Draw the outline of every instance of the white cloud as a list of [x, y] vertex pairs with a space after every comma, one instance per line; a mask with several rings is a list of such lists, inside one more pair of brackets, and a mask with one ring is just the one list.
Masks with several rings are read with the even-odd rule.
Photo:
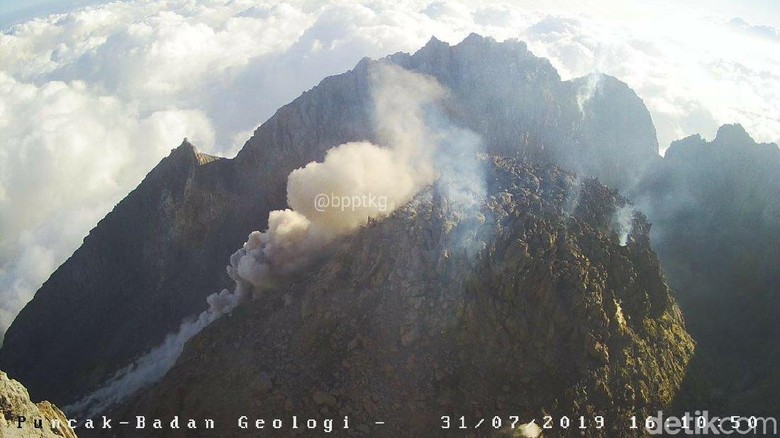
[[166, 2], [126, 0], [22, 22], [0, 35], [0, 304], [0, 334], [48, 275], [77, 247], [85, 234], [185, 135], [206, 152], [233, 155], [251, 131], [277, 109], [326, 76], [346, 71], [364, 56], [377, 57], [398, 51], [415, 51], [433, 35], [455, 44], [472, 31], [498, 39], [521, 38], [537, 55], [549, 57], [565, 79], [597, 71], [618, 76], [635, 89], [649, 107], [663, 147], [676, 138], [697, 132], [711, 138], [720, 123], [740, 122], [760, 141], [780, 140], [780, 82], [777, 74], [780, 56], [776, 17], [764, 23], [752, 22], [762, 15], [720, 5], [713, 11], [652, 0], [631, 3], [590, 1], [512, 2], [401, 1], [349, 2], [335, 0], [311, 3], [237, 0], [170, 0]]
[[111, 96], [102, 95], [82, 81], [67, 82], [51, 81], [38, 85], [20, 82], [0, 71], [0, 134], [0, 226], [3, 232], [0, 238], [0, 309], [0, 329], [5, 329], [13, 317], [54, 269], [75, 249], [88, 230], [120, 200], [166, 152], [186, 135], [207, 143], [212, 142], [214, 135], [207, 117], [200, 111], [192, 109], [161, 109], [144, 114], [131, 104]]

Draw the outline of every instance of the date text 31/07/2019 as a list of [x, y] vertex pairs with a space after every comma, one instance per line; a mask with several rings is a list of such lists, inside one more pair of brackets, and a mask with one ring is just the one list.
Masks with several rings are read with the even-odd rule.
[[530, 419], [525, 421], [519, 416], [490, 416], [474, 418], [469, 418], [465, 416], [453, 416], [445, 415], [440, 417], [441, 423], [440, 425], [441, 429], [475, 429], [486, 428], [501, 429], [505, 428], [516, 429], [524, 425], [535, 423], [542, 429], [552, 429], [556, 428], [565, 429], [575, 428], [582, 429], [602, 429], [605, 425], [605, 420], [603, 416], [598, 415], [591, 417], [582, 416], [576, 417], [563, 416], [556, 418], [552, 416], [544, 416], [540, 422], [535, 419]]

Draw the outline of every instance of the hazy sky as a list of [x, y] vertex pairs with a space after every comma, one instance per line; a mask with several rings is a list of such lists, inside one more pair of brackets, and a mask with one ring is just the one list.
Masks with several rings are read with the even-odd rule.
[[73, 1], [53, 0], [0, 0], [0, 29], [5, 30], [11, 25], [37, 17], [43, 17], [53, 13], [63, 13], [91, 5], [109, 2], [105, 0], [77, 0]]
[[759, 141], [780, 141], [780, 2], [775, 0], [603, 1], [471, 1], [379, 0], [360, 2], [337, 0], [318, 1], [180, 0], [73, 1], [36, 0], [23, 2], [0, 0], [0, 275], [0, 334], [53, 270], [69, 256], [92, 227], [143, 178], [146, 173], [186, 136], [205, 152], [233, 156], [254, 129], [280, 107], [328, 75], [345, 72], [364, 56], [379, 57], [398, 51], [414, 52], [433, 35], [454, 45], [472, 31], [501, 40], [514, 37], [526, 41], [535, 55], [548, 57], [565, 80], [598, 70], [616, 76], [634, 88], [649, 108], [663, 149], [674, 139], [696, 133], [711, 139], [720, 123], [740, 122]]

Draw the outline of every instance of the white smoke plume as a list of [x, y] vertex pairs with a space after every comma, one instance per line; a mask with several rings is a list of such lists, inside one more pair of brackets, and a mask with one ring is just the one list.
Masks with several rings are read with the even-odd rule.
[[563, 205], [563, 213], [568, 216], [573, 216], [580, 202], [583, 185], [582, 179], [577, 175], [571, 186], [567, 192]]
[[[339, 237], [367, 223], [369, 217], [378, 218], [385, 216], [407, 201], [424, 186], [432, 183], [437, 178], [433, 159], [437, 137], [425, 123], [429, 113], [435, 112], [433, 105], [445, 97], [445, 91], [434, 79], [415, 74], [392, 65], [381, 65], [372, 71], [374, 101], [378, 136], [387, 148], [367, 142], [353, 142], [340, 145], [328, 151], [322, 163], [313, 162], [293, 171], [288, 177], [287, 196], [290, 209], [270, 212], [267, 232], [253, 232], [243, 247], [231, 257], [228, 273], [235, 280], [238, 290], [259, 293], [275, 284], [276, 279], [302, 269], [321, 256], [323, 248]], [[316, 204], [323, 197], [328, 198], [327, 206]], [[383, 199], [382, 203], [370, 203], [368, 199]], [[348, 199], [350, 208], [344, 208]]]
[[[88, 418], [103, 411], [164, 376], [180, 355], [186, 342], [211, 323], [243, 302], [274, 287], [287, 276], [305, 269], [327, 253], [327, 247], [335, 240], [366, 224], [369, 218], [382, 218], [410, 200], [422, 188], [433, 183], [438, 177], [443, 182], [455, 181], [453, 172], [476, 168], [470, 165], [455, 166], [450, 159], [444, 167], [438, 168], [435, 151], [443, 150], [446, 157], [453, 151], [462, 154], [482, 142], [472, 132], [451, 126], [437, 111], [437, 104], [446, 97], [446, 90], [432, 78], [413, 73], [396, 66], [380, 64], [372, 72], [372, 88], [378, 137], [383, 146], [365, 142], [349, 142], [328, 150], [323, 163], [313, 162], [290, 173], [286, 190], [290, 209], [270, 211], [266, 232], [251, 232], [243, 247], [231, 256], [227, 271], [236, 284], [233, 291], [224, 290], [207, 298], [209, 307], [194, 320], [184, 322], [177, 333], [169, 335], [163, 343], [131, 365], [120, 370], [98, 390], [64, 409], [70, 414], [81, 414]], [[350, 208], [332, 202], [325, 208], [315, 202], [322, 195], [335, 199], [349, 200]], [[473, 172], [466, 172], [464, 177], [477, 186], [479, 177]], [[461, 194], [462, 188], [456, 185], [449, 193]], [[371, 198], [382, 198], [385, 202], [368, 203]], [[456, 143], [452, 133], [462, 134]], [[460, 159], [476, 161], [476, 155]]]
[[520, 425], [518, 428], [518, 432], [521, 437], [532, 438], [536, 438], [541, 436], [542, 431], [541, 427], [532, 421], [532, 422]]
[[634, 207], [630, 205], [625, 205], [616, 210], [612, 220], [619, 237], [619, 244], [622, 246], [627, 246], [628, 238], [633, 229], [633, 222], [636, 211]]
[[484, 175], [484, 162], [473, 159], [479, 154], [485, 152], [485, 146], [480, 137], [472, 131], [456, 127], [452, 127], [448, 129], [442, 129], [440, 136], [440, 142], [448, 146], [437, 152], [435, 163], [439, 176], [436, 186], [445, 198], [460, 209], [466, 209], [473, 208], [477, 202], [483, 199], [487, 193], [486, 181]]
[[593, 97], [598, 91], [600, 83], [604, 74], [597, 72], [588, 75], [585, 82], [577, 91], [577, 103], [581, 116], [584, 117], [584, 107]]
[[197, 319], [184, 321], [176, 333], [168, 335], [164, 342], [133, 363], [119, 370], [97, 390], [73, 404], [64, 407], [65, 412], [82, 414], [85, 418], [90, 418], [132, 395], [137, 391], [162, 378], [168, 370], [172, 367], [183, 350], [184, 344], [211, 323], [223, 315], [233, 310], [241, 301], [241, 293], [232, 293], [225, 290], [207, 297], [208, 309], [200, 314]]

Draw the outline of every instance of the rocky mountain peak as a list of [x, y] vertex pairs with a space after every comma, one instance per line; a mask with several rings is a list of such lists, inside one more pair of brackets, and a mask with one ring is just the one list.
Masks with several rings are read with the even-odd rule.
[[711, 361], [720, 390], [730, 397], [722, 402], [730, 412], [774, 413], [778, 410], [777, 385], [776, 363], [780, 357], [780, 332], [773, 316], [780, 312], [780, 298], [777, 294], [780, 274], [777, 268], [780, 257], [780, 180], [776, 177], [780, 164], [780, 148], [774, 144], [757, 144], [740, 124], [721, 126], [714, 140], [708, 141], [696, 134], [672, 143], [663, 160], [649, 169], [635, 198], [654, 223], [653, 241], [668, 277], [678, 292], [678, 301], [685, 312], [689, 331], [699, 342], [698, 354], [701, 361]]
[[[415, 55], [397, 54], [379, 61], [363, 60], [351, 71], [330, 77], [279, 110], [257, 130], [234, 159], [214, 159], [201, 153], [186, 140], [148, 174], [142, 183], [95, 227], [78, 251], [51, 276], [9, 329], [0, 352], [0, 364], [23, 380], [34, 396], [43, 395], [65, 405], [84, 395], [118, 369], [161, 342], [183, 319], [200, 311], [206, 296], [229, 285], [224, 263], [252, 230], [264, 230], [269, 211], [287, 208], [286, 185], [290, 172], [312, 161], [322, 161], [326, 151], [344, 142], [377, 140], [371, 96], [371, 69], [387, 61], [413, 72], [430, 75], [449, 91], [443, 110], [457, 127], [471, 130], [481, 139], [485, 153], [536, 163], [574, 165], [579, 172], [615, 184], [654, 156], [655, 135], [647, 108], [621, 83], [605, 78], [602, 90], [591, 96], [594, 102], [578, 107], [578, 95], [588, 97], [587, 82], [563, 81], [549, 62], [530, 53], [522, 42], [495, 40], [472, 35], [454, 47], [433, 39]], [[67, 322], [58, 316], [64, 312], [71, 316]]]
[[449, 49], [450, 47], [449, 43], [439, 40], [436, 36], [432, 36], [426, 44], [422, 48], [418, 50], [418, 52], [433, 51], [444, 49]]
[[734, 145], [751, 144], [755, 144], [755, 142], [751, 136], [747, 132], [741, 124], [736, 123], [734, 124], [725, 124], [720, 127], [717, 132], [714, 143], [719, 144], [729, 144]]
[[527, 47], [526, 43], [517, 39], [510, 39], [500, 42], [491, 37], [486, 37], [472, 32], [462, 41], [454, 47], [460, 50], [468, 51], [473, 54], [475, 50], [491, 50], [503, 52], [517, 58], [533, 56]]
[[[698, 160], [704, 160], [706, 164], [696, 165], [700, 171], [705, 167], [712, 167], [731, 168], [736, 164], [741, 168], [747, 171], [745, 167], [752, 163], [762, 169], [768, 165], [772, 167], [780, 157], [780, 149], [775, 143], [757, 143], [740, 124], [723, 124], [718, 130], [715, 137], [712, 141], [707, 141], [697, 134], [672, 142], [664, 157], [671, 163], [691, 162]], [[731, 163], [730, 160], [737, 160], [737, 163]]]
[[179, 167], [190, 168], [201, 166], [220, 159], [221, 157], [206, 154], [199, 151], [197, 147], [186, 138], [184, 138], [181, 144], [172, 150], [168, 157], [160, 163], [166, 163], [166, 165], [175, 168]]
[[[169, 312], [195, 312], [199, 303], [186, 304], [190, 289], [217, 287], [224, 279], [217, 274], [224, 267], [222, 260], [211, 267], [213, 272], [201, 278], [174, 274], [183, 262], [206, 266], [192, 259], [199, 257], [199, 245], [210, 235], [206, 225], [223, 214], [222, 206], [231, 199], [224, 187], [228, 184], [221, 168], [224, 160], [201, 153], [186, 139], [148, 173], [140, 185], [115, 207], [85, 238], [82, 246], [50, 277], [23, 310], [7, 333], [0, 354], [0, 364], [23, 380], [35, 398], [48, 397], [64, 405], [73, 400], [67, 396], [75, 388], [97, 384], [110, 372], [98, 364], [119, 360], [130, 361], [145, 344], [142, 339], [162, 323], [172, 329], [180, 323], [168, 318]], [[59, 357], [57, 368], [52, 370], [41, 360], [42, 356]], [[86, 365], [92, 370], [77, 380], [73, 375], [76, 367]], [[63, 336], [67, 341], [48, 342], [42, 339]], [[95, 328], [110, 324], [113, 334]], [[61, 318], [64, 312], [81, 321], [74, 325], [71, 318]], [[71, 359], [75, 354], [85, 360], [79, 365]], [[158, 291], [148, 296], [137, 291], [151, 289]], [[30, 344], [24, 339], [31, 335], [38, 340]], [[122, 337], [122, 342], [116, 342], [114, 336]], [[128, 349], [128, 343], [137, 345]]]
[[[612, 219], [626, 201], [594, 180], [579, 181], [574, 175], [553, 166], [540, 166], [501, 156], [486, 156], [481, 160], [486, 169], [487, 196], [472, 206], [451, 201], [434, 184], [386, 219], [372, 222], [339, 242], [333, 254], [316, 267], [238, 309], [191, 340], [179, 362], [158, 385], [123, 408], [127, 411], [162, 418], [175, 414], [196, 418], [207, 414], [220, 423], [228, 423], [236, 411], [256, 411], [271, 416], [293, 412], [307, 419], [348, 414], [363, 436], [428, 435], [444, 411], [464, 415], [518, 415], [529, 419], [546, 414], [614, 418], [652, 413], [673, 401], [694, 348], [647, 239], [648, 224], [639, 213], [632, 218], [633, 230], [626, 246], [621, 246]], [[364, 429], [379, 417], [388, 423], [380, 429]], [[620, 436], [631, 436], [632, 430], [618, 426]], [[220, 433], [230, 437], [239, 433], [227, 428]]]

